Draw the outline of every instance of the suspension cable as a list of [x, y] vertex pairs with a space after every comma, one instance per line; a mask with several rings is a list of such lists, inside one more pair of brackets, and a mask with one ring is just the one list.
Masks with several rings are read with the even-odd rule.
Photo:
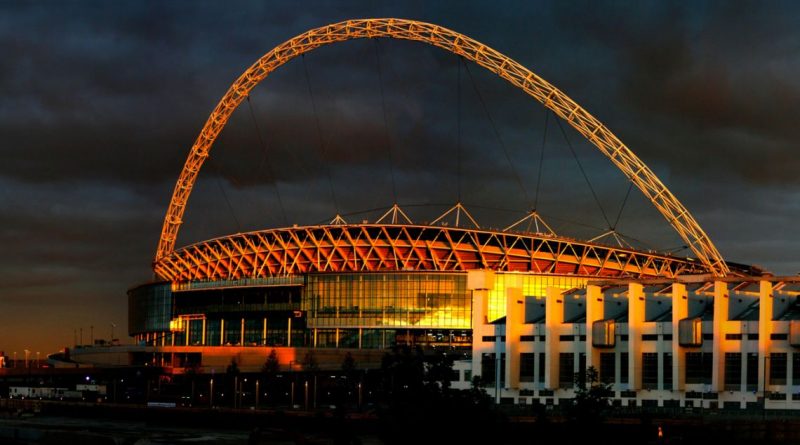
[[375, 50], [377, 70], [379, 83], [383, 117], [384, 123], [384, 128], [385, 142], [389, 160], [391, 180], [392, 186], [393, 202], [397, 204], [397, 189], [393, 162], [393, 158], [391, 142], [389, 131], [385, 96], [384, 91], [380, 55], [380, 47], [378, 39], [372, 39], [375, 43]]
[[214, 175], [219, 189], [225, 200], [229, 209], [231, 215], [237, 227], [238, 232], [242, 233], [242, 227], [238, 218], [237, 217], [231, 202], [222, 184], [221, 178], [223, 175], [221, 169], [216, 164], [213, 159], [214, 158], [208, 157], [208, 163], [216, 174]]
[[545, 112], [544, 129], [543, 133], [537, 177], [533, 208], [534, 212], [537, 209], [542, 175], [544, 156], [545, 149], [547, 137], [548, 125], [549, 117], [550, 113], [549, 109], [545, 108]]
[[599, 209], [605, 221], [609, 228], [612, 228], [611, 224], [603, 207], [578, 157], [559, 119], [555, 119], [558, 126], [570, 151], [578, 166]]
[[630, 181], [628, 189], [620, 207], [617, 217], [614, 224], [611, 228], [612, 230], [616, 230], [616, 228], [619, 222], [628, 199], [630, 195], [631, 191], [633, 187], [633, 183], [631, 182]]
[[462, 104], [461, 67], [463, 62], [463, 56], [458, 55], [457, 62], [457, 139], [456, 144], [457, 156], [457, 200], [460, 204], [462, 200], [462, 186], [461, 181], [462, 161], [461, 154], [462, 156], [461, 137], [462, 111]]
[[504, 142], [491, 115], [482, 95], [479, 90], [467, 63], [463, 63], [474, 90], [485, 113], [497, 140], [509, 165], [510, 169], [524, 196], [526, 204], [530, 205], [531, 201], [526, 189], [525, 188], [520, 176], [515, 168]]
[[278, 184], [278, 180], [274, 173], [271, 162], [269, 161], [268, 148], [264, 140], [254, 111], [254, 107], [251, 102], [249, 94], [247, 97], [247, 102], [250, 113], [262, 152], [262, 159], [256, 171], [256, 176], [259, 176], [262, 167], [266, 166], [267, 172], [270, 177], [274, 182], [274, 187], [276, 196], [279, 206], [284, 225], [288, 225], [288, 222], [282, 198]]
[[322, 134], [322, 130], [319, 118], [312, 88], [310, 78], [305, 60], [305, 53], [301, 57], [305, 78], [311, 102], [319, 142], [319, 146], [327, 177], [331, 196], [337, 215], [340, 211], [333, 185], [332, 177], [326, 155], [326, 148], [324, 139]]

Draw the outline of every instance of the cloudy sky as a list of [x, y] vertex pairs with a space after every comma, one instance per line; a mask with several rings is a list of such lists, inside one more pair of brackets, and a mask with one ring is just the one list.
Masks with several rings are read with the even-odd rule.
[[[762, 266], [780, 275], [800, 272], [798, 221], [800, 217], [800, 29], [800, 9], [795, 2], [402, 2], [255, 2], [29, 2], [0, 0], [0, 250], [0, 350], [52, 352], [72, 343], [74, 331], [83, 328], [86, 343], [93, 325], [94, 337], [126, 336], [128, 287], [153, 279], [150, 267], [168, 201], [185, 156], [211, 110], [237, 75], [274, 46], [309, 29], [353, 17], [401, 17], [433, 22], [471, 36], [514, 59], [556, 85], [600, 119], [638, 154], [688, 207], [727, 260]], [[617, 219], [629, 186], [621, 173], [569, 127], [564, 134], [538, 103], [476, 65], [464, 65], [452, 54], [418, 43], [382, 40], [348, 42], [321, 48], [285, 65], [259, 85], [225, 128], [198, 179], [178, 245], [245, 230], [326, 221], [339, 211], [355, 221], [375, 215], [366, 211], [400, 202], [417, 221], [430, 221], [460, 197], [485, 226], [503, 227], [534, 205], [560, 234], [588, 238], [598, 235]], [[691, 255], [661, 216], [634, 189], [616, 228], [641, 246]], [[601, 204], [595, 202], [578, 165], [584, 168]]]

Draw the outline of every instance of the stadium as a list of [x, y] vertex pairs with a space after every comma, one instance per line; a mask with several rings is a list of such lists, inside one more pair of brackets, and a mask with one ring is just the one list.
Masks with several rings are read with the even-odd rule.
[[[191, 372], [214, 375], [234, 363], [243, 371], [258, 372], [274, 350], [283, 371], [340, 370], [344, 355], [352, 356], [360, 369], [377, 368], [386, 349], [404, 345], [444, 351], [457, 357], [453, 386], [465, 388], [479, 375], [498, 403], [557, 405], [574, 397], [574, 375], [593, 365], [602, 381], [612, 384], [616, 405], [727, 408], [800, 408], [800, 336], [799, 283], [793, 278], [772, 277], [756, 267], [727, 263], [687, 209], [625, 144], [598, 120], [554, 86], [510, 58], [470, 38], [437, 25], [401, 19], [350, 20], [311, 30], [273, 48], [240, 76], [217, 105], [191, 149], [169, 204], [153, 265], [156, 280], [129, 290], [129, 331], [137, 346], [119, 347], [114, 355], [89, 348], [73, 350], [73, 360], [161, 367], [176, 374]], [[328, 224], [282, 227], [228, 235], [176, 248], [176, 242], [192, 188], [213, 144], [230, 116], [256, 85], [286, 62], [326, 44], [365, 38], [389, 38], [422, 42], [457, 54], [518, 87], [574, 129], [611, 161], [664, 217], [693, 253], [690, 258], [556, 235], [535, 211], [501, 229], [483, 228], [460, 202], [426, 224], [414, 222], [399, 204], [389, 205], [378, 219], [353, 222], [336, 214]]]

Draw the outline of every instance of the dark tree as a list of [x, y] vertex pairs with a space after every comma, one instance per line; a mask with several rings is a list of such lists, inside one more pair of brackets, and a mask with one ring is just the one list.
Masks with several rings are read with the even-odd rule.
[[262, 368], [262, 372], [266, 377], [271, 377], [277, 374], [280, 370], [279, 360], [275, 349], [272, 349], [265, 362]]
[[343, 360], [341, 367], [342, 370], [349, 379], [354, 372], [356, 368], [356, 364], [355, 360], [350, 352], [347, 352]]
[[303, 361], [303, 366], [304, 370], [310, 372], [314, 372], [318, 370], [318, 364], [315, 356], [313, 351], [309, 350], [305, 355]]
[[451, 380], [454, 374], [453, 367], [454, 363], [452, 357], [440, 352], [436, 352], [426, 360], [425, 379], [425, 383], [428, 385], [433, 385], [446, 392], [451, 386]]
[[227, 366], [226, 370], [226, 374], [229, 376], [235, 376], [239, 374], [240, 373], [237, 362], [236, 362], [235, 358], [232, 358], [230, 364]]
[[[382, 437], [387, 444], [475, 442], [485, 441], [496, 444], [501, 439], [497, 432], [504, 429], [495, 426], [499, 419], [491, 404], [491, 400], [484, 390], [477, 385], [469, 390], [455, 390], [451, 388], [451, 379], [454, 375], [452, 358], [438, 351], [414, 349], [405, 346], [395, 348], [384, 356], [381, 371], [383, 378], [386, 407], [379, 412], [383, 426]], [[481, 428], [450, 428], [443, 425], [481, 425]], [[423, 437], [419, 431], [426, 431]]]
[[611, 388], [611, 384], [605, 384], [599, 381], [599, 374], [596, 368], [591, 366], [584, 372], [575, 374], [575, 398], [573, 404], [568, 412], [569, 419], [581, 425], [594, 425], [599, 424], [610, 405], [610, 398], [612, 394]]

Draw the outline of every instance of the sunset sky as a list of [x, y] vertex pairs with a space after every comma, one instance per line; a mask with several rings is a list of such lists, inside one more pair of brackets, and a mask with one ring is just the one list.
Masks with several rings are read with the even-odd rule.
[[[551, 82], [596, 116], [649, 165], [692, 213], [728, 261], [758, 265], [783, 276], [800, 273], [800, 76], [800, 4], [793, 2], [401, 2], [171, 2], [0, 1], [0, 156], [0, 351], [50, 353], [72, 344], [74, 331], [83, 327], [85, 344], [93, 325], [95, 338], [109, 338], [113, 322], [116, 336], [127, 342], [127, 288], [153, 279], [150, 267], [167, 205], [185, 156], [212, 109], [239, 74], [276, 45], [311, 28], [351, 18], [400, 17], [436, 23], [474, 38], [509, 56]], [[462, 158], [461, 199], [487, 227], [505, 227], [534, 205], [560, 234], [588, 240], [609, 228], [568, 147], [572, 146], [612, 224], [629, 189], [625, 176], [566, 124], [566, 139], [538, 102], [476, 65], [460, 68], [457, 56], [420, 43], [362, 40], [323, 47], [285, 65], [259, 85], [232, 118], [215, 145], [190, 200], [178, 246], [239, 231], [326, 221], [339, 211], [355, 222], [376, 215], [360, 211], [390, 206], [394, 200], [391, 176], [394, 171], [398, 200], [417, 222], [430, 221], [458, 199], [458, 157]], [[692, 255], [659, 213], [634, 188], [616, 228], [644, 248]], [[276, 187], [285, 205], [278, 206]]]

